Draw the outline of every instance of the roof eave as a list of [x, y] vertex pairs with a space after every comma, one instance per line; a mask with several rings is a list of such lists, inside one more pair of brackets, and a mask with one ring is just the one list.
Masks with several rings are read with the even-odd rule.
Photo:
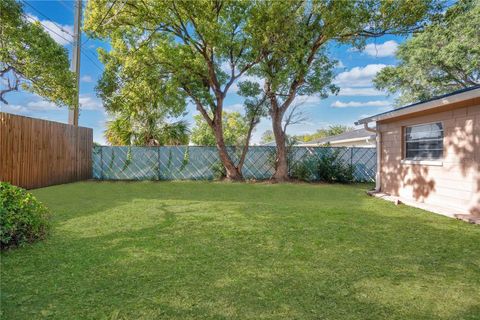
[[310, 142], [302, 143], [301, 146], [316, 146], [328, 143], [333, 144], [345, 143], [354, 142], [361, 142], [370, 140], [375, 138], [375, 135], [367, 135], [369, 136], [365, 136], [347, 139], [337, 140], [322, 142]]

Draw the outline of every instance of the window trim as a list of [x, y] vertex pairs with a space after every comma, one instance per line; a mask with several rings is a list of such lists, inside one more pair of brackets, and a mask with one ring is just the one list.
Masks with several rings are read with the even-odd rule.
[[[411, 125], [407, 125], [403, 126], [402, 131], [402, 157], [401, 164], [417, 164], [437, 166], [442, 166], [444, 157], [444, 134], [445, 130], [443, 121], [433, 121], [429, 122], [421, 123]], [[440, 158], [436, 159], [411, 159], [406, 157], [407, 150], [406, 145], [407, 147], [407, 141], [406, 137], [407, 133], [406, 129], [409, 128], [427, 125], [435, 124], [440, 123], [442, 127], [442, 139], [441, 137], [442, 145], [442, 154]], [[433, 140], [441, 140], [439, 139], [430, 139]]]
[[416, 160], [402, 159], [401, 162], [401, 164], [412, 165], [419, 165], [438, 166], [443, 166], [443, 161], [441, 160]]

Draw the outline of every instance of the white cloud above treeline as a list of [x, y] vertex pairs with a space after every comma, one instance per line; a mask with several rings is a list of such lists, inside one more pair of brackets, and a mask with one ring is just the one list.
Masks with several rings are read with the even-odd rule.
[[394, 56], [397, 50], [399, 45], [396, 41], [392, 40], [390, 40], [383, 43], [373, 43], [367, 44], [363, 50], [359, 50], [355, 48], [348, 49], [350, 50], [348, 51], [355, 52], [361, 52], [370, 56], [378, 58], [381, 58]]
[[[55, 103], [44, 100], [39, 96], [35, 95], [35, 100], [30, 101], [25, 104], [1, 104], [0, 111], [18, 114], [27, 114], [33, 112], [46, 112], [58, 110], [67, 108], [62, 108], [56, 105]], [[81, 94], [79, 98], [80, 110], [102, 111], [104, 110], [103, 105], [101, 100], [88, 94]]]
[[397, 42], [393, 40], [388, 40], [390, 41], [387, 41], [382, 44], [376, 44], [374, 43], [366, 45], [365, 49], [362, 51], [369, 55], [375, 57], [385, 57], [394, 56], [398, 47], [398, 43]]
[[81, 82], [90, 83], [94, 82], [93, 79], [90, 75], [85, 75], [81, 77], [80, 80]]
[[370, 64], [363, 67], [355, 67], [347, 71], [345, 71], [337, 75], [334, 81], [334, 83], [341, 87], [371, 87], [373, 78], [375, 77], [377, 73], [388, 65], [382, 64]]
[[370, 87], [364, 88], [351, 88], [347, 87], [345, 88], [340, 88], [340, 92], [337, 94], [340, 96], [382, 96], [386, 95], [384, 93], [373, 88], [368, 88]]
[[86, 94], [81, 94], [79, 98], [80, 109], [87, 110], [104, 110], [103, 105], [101, 100], [90, 95]]
[[1, 104], [0, 107], [0, 112], [4, 112], [9, 113], [18, 114], [22, 115], [27, 113], [28, 111], [28, 110], [25, 106], [14, 104]]
[[391, 102], [387, 100], [375, 100], [363, 102], [358, 101], [354, 101], [344, 102], [337, 100], [330, 105], [333, 107], [339, 108], [356, 107], [384, 107], [388, 106], [392, 103]]

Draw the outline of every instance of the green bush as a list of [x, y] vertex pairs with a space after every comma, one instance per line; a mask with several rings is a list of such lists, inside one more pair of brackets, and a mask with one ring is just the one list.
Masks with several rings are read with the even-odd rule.
[[332, 183], [350, 183], [354, 182], [354, 168], [352, 165], [348, 164], [341, 160], [338, 149], [328, 152], [319, 157], [315, 156], [310, 156], [303, 160], [294, 164], [291, 169], [290, 173], [290, 177], [300, 180], [309, 182], [314, 181], [320, 181]]
[[315, 157], [307, 157], [307, 158], [292, 165], [290, 172], [290, 176], [295, 179], [305, 181], [309, 181], [307, 182], [318, 180], [316, 172], [318, 167], [318, 159]]
[[46, 207], [41, 203], [31, 194], [24, 189], [17, 187], [5, 182], [0, 182], [0, 249], [5, 249], [16, 246], [20, 246], [45, 238], [49, 229], [50, 223], [50, 214]]
[[332, 183], [332, 182], [345, 183], [352, 183], [354, 180], [354, 167], [351, 165], [346, 163], [339, 158], [339, 153], [336, 149], [330, 153], [327, 153], [320, 157], [318, 161], [317, 171], [319, 180]]
[[223, 180], [226, 176], [226, 170], [221, 161], [216, 161], [216, 162], [212, 164], [211, 168], [213, 175], [214, 180]]

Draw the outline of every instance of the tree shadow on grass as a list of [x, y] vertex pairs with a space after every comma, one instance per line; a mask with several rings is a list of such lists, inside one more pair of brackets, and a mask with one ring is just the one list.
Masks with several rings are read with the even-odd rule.
[[[51, 240], [6, 254], [2, 262], [2, 307], [7, 318], [41, 318], [43, 313], [55, 318], [97, 318], [114, 316], [118, 318], [173, 319], [203, 318], [212, 319], [294, 319], [419, 319], [473, 319], [478, 313], [478, 302], [471, 299], [480, 293], [480, 253], [475, 249], [480, 240], [480, 232], [472, 226], [362, 196], [348, 200], [349, 192], [357, 195], [358, 189], [346, 190], [346, 196], [335, 202], [323, 187], [314, 192], [309, 188], [274, 188], [279, 194], [262, 198], [258, 196], [258, 189], [240, 194], [236, 186], [233, 193], [218, 199], [215, 194], [223, 185], [208, 187], [195, 193], [178, 190], [177, 185], [166, 185], [158, 189], [140, 193], [133, 187], [122, 191], [114, 190], [119, 199], [107, 195], [108, 203], [95, 204], [80, 214], [67, 213], [56, 221], [57, 232]], [[77, 203], [68, 205], [67, 211], [77, 207], [83, 196], [75, 195]], [[140, 212], [130, 212], [136, 207], [142, 208]], [[93, 201], [100, 197], [93, 194]]]

